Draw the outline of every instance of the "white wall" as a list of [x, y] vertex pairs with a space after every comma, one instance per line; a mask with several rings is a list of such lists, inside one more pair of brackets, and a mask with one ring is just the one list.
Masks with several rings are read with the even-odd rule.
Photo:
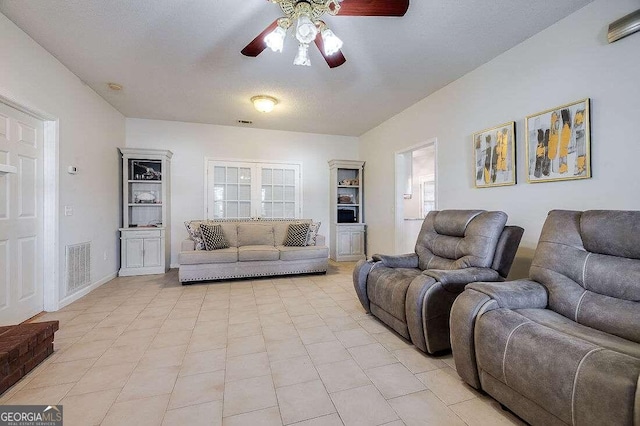
[[174, 153], [171, 166], [171, 225], [172, 265], [177, 265], [181, 241], [187, 237], [183, 221], [204, 218], [204, 157], [223, 159], [260, 160], [297, 163], [302, 164], [303, 182], [303, 217], [322, 222], [320, 233], [326, 236], [329, 243], [329, 168], [327, 162], [332, 159], [358, 159], [358, 139], [354, 137], [336, 136], [255, 129], [213, 125], [128, 118], [126, 126], [126, 147], [168, 149]]
[[[504, 210], [509, 214], [510, 222], [525, 227], [525, 234], [512, 275], [518, 277], [526, 275], [547, 212], [551, 209], [640, 209], [640, 179], [638, 175], [640, 99], [640, 33], [610, 45], [606, 41], [607, 24], [639, 8], [638, 0], [598, 0], [517, 46], [385, 122], [360, 138], [360, 156], [367, 162], [366, 185], [366, 211], [368, 227], [369, 253], [394, 251], [392, 234], [394, 230], [394, 152], [435, 137], [438, 141], [438, 172], [439, 208], [475, 208]], [[524, 149], [524, 116], [587, 97], [592, 98], [592, 180], [526, 184]], [[511, 120], [516, 120], [518, 185], [509, 187], [482, 189], [473, 189], [471, 135], [476, 131]]]
[[[106, 102], [56, 59], [0, 13], [0, 95], [13, 100], [25, 107], [41, 111], [57, 119], [59, 123], [59, 246], [57, 250], [59, 257], [59, 272], [60, 295], [63, 296], [64, 264], [65, 245], [88, 241], [92, 243], [92, 280], [96, 285], [115, 276], [119, 262], [118, 245], [118, 227], [120, 213], [118, 207], [118, 161], [117, 147], [124, 144], [125, 121], [123, 116]], [[80, 170], [76, 176], [69, 175], [66, 171], [68, 165], [75, 165]], [[69, 217], [64, 216], [64, 205], [73, 206], [74, 215]], [[45, 277], [45, 286], [52, 286], [52, 277]]]

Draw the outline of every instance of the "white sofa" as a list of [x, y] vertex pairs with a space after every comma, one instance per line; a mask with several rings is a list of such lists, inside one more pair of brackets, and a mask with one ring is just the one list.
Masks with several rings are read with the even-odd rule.
[[220, 224], [230, 248], [208, 251], [195, 249], [195, 240], [188, 238], [182, 242], [180, 255], [179, 280], [183, 283], [202, 281], [266, 276], [313, 273], [327, 273], [329, 249], [325, 246], [325, 238], [321, 235], [317, 236], [315, 245], [300, 247], [283, 246], [287, 234], [288, 226], [293, 223], [312, 223], [308, 218], [299, 220], [255, 220], [247, 221], [231, 220], [209, 221], [192, 221], [191, 224], [197, 226], [201, 223]]

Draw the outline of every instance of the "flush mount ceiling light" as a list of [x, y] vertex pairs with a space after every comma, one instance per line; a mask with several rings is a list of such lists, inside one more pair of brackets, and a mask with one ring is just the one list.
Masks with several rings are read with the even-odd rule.
[[298, 52], [294, 60], [294, 65], [311, 66], [308, 52], [309, 46], [314, 41], [330, 68], [335, 68], [347, 62], [341, 51], [343, 43], [321, 18], [325, 14], [333, 16], [392, 16], [397, 17], [404, 16], [409, 6], [409, 0], [269, 0], [280, 6], [285, 15], [274, 22], [241, 51], [246, 56], [256, 57], [268, 47], [275, 52], [282, 52], [288, 29], [293, 27], [293, 34], [299, 43]]
[[278, 100], [272, 97], [268, 96], [260, 95], [262, 96], [256, 96], [251, 98], [251, 102], [252, 102], [256, 110], [263, 113], [267, 113], [271, 112], [278, 103]]

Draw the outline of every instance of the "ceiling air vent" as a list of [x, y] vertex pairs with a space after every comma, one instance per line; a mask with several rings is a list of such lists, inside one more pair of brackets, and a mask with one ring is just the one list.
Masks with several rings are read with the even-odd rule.
[[609, 43], [612, 43], [632, 34], [640, 30], [640, 9], [627, 15], [622, 18], [617, 20], [609, 25], [608, 38]]

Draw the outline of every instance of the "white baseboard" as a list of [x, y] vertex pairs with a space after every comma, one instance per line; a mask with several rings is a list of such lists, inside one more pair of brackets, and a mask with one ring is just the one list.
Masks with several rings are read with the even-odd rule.
[[170, 263], [170, 268], [173, 269], [178, 269], [180, 265], [179, 263], [172, 263], [171, 265]]
[[117, 277], [118, 273], [114, 272], [109, 274], [96, 282], [88, 286], [83, 288], [59, 301], [58, 306], [58, 310], [68, 305], [81, 298], [102, 285], [113, 279]]

